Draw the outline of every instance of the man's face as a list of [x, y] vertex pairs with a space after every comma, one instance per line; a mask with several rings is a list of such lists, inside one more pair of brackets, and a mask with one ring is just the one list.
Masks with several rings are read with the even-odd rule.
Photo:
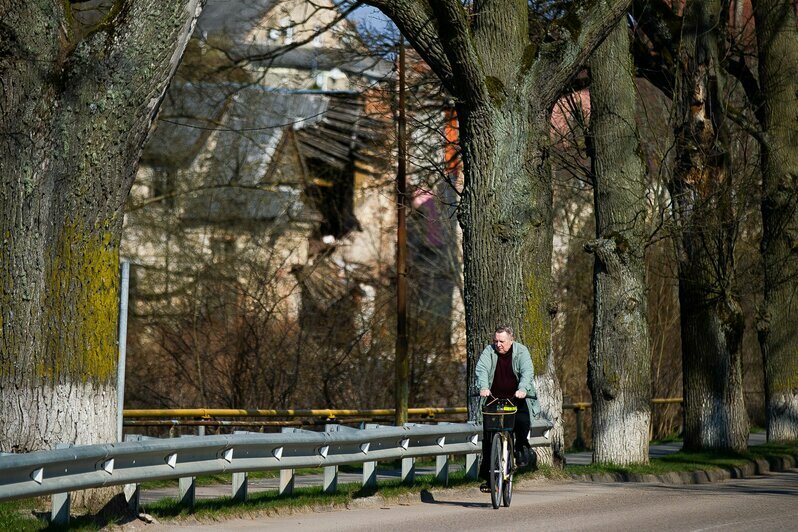
[[510, 349], [513, 343], [513, 337], [505, 332], [497, 332], [494, 337], [494, 343], [496, 351], [500, 354], [506, 354]]

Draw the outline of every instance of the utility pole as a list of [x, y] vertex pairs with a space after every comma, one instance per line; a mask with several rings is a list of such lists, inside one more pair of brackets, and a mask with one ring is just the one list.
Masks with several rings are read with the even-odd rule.
[[397, 282], [397, 328], [395, 352], [395, 426], [401, 426], [408, 421], [409, 373], [407, 306], [407, 272], [406, 193], [406, 172], [407, 156], [405, 82], [405, 49], [404, 38], [400, 35], [398, 71], [399, 77], [398, 102], [397, 145], [398, 158], [397, 165], [397, 200], [398, 214], [396, 260]]

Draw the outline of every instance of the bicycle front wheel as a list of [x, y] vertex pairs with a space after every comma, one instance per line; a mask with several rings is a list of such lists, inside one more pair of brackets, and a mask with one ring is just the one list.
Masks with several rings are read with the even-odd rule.
[[491, 491], [491, 501], [494, 509], [498, 509], [501, 503], [503, 488], [504, 470], [503, 463], [502, 435], [498, 432], [494, 434], [492, 441], [490, 461], [489, 476], [489, 483]]
[[513, 455], [514, 450], [513, 443], [513, 438], [509, 437], [507, 440], [507, 444], [505, 452], [503, 456], [502, 464], [504, 473], [504, 479], [502, 493], [502, 502], [504, 507], [509, 507], [512, 499], [513, 479]]

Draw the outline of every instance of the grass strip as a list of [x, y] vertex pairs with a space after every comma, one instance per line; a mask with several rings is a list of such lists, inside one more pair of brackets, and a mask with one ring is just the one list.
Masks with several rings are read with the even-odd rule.
[[[401, 480], [391, 480], [381, 481], [376, 488], [364, 487], [358, 483], [349, 483], [339, 484], [335, 493], [325, 494], [320, 486], [306, 487], [296, 487], [291, 495], [278, 495], [276, 490], [267, 490], [250, 494], [245, 502], [238, 502], [229, 497], [197, 500], [193, 509], [188, 509], [172, 498], [164, 499], [144, 506], [144, 511], [158, 518], [176, 518], [192, 516], [199, 519], [237, 517], [248, 514], [257, 515], [312, 508], [317, 509], [342, 508], [347, 507], [357, 500], [373, 496], [379, 494], [383, 499], [391, 500], [400, 498], [405, 495], [440, 486], [436, 481], [434, 475], [419, 475], [411, 485], [402, 484]], [[474, 484], [473, 480], [466, 478], [464, 472], [454, 472], [449, 475], [449, 487], [453, 487]]]
[[657, 475], [672, 472], [682, 472], [703, 471], [717, 469], [725, 469], [741, 466], [756, 459], [765, 459], [789, 456], [798, 456], [798, 441], [779, 444], [767, 444], [749, 447], [748, 451], [740, 453], [729, 451], [713, 451], [693, 452], [681, 451], [659, 458], [652, 459], [648, 465], [640, 465], [618, 466], [597, 464], [585, 465], [572, 465], [566, 466], [565, 471], [573, 475], [584, 475], [604, 473], [627, 474], [650, 474]]

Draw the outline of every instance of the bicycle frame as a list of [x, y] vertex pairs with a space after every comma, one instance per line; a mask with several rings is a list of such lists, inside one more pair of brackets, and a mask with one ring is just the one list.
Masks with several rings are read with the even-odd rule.
[[[485, 438], [492, 433], [489, 473], [489, 481], [492, 504], [495, 510], [501, 505], [509, 507], [512, 496], [512, 489], [513, 475], [516, 467], [513, 449], [514, 441], [514, 416], [510, 419], [503, 417], [509, 413], [515, 414], [516, 409], [509, 400], [495, 398], [490, 404], [496, 404], [494, 411], [488, 412], [482, 411], [485, 417], [484, 424], [487, 428], [485, 432]], [[489, 424], [487, 417], [492, 416]]]

